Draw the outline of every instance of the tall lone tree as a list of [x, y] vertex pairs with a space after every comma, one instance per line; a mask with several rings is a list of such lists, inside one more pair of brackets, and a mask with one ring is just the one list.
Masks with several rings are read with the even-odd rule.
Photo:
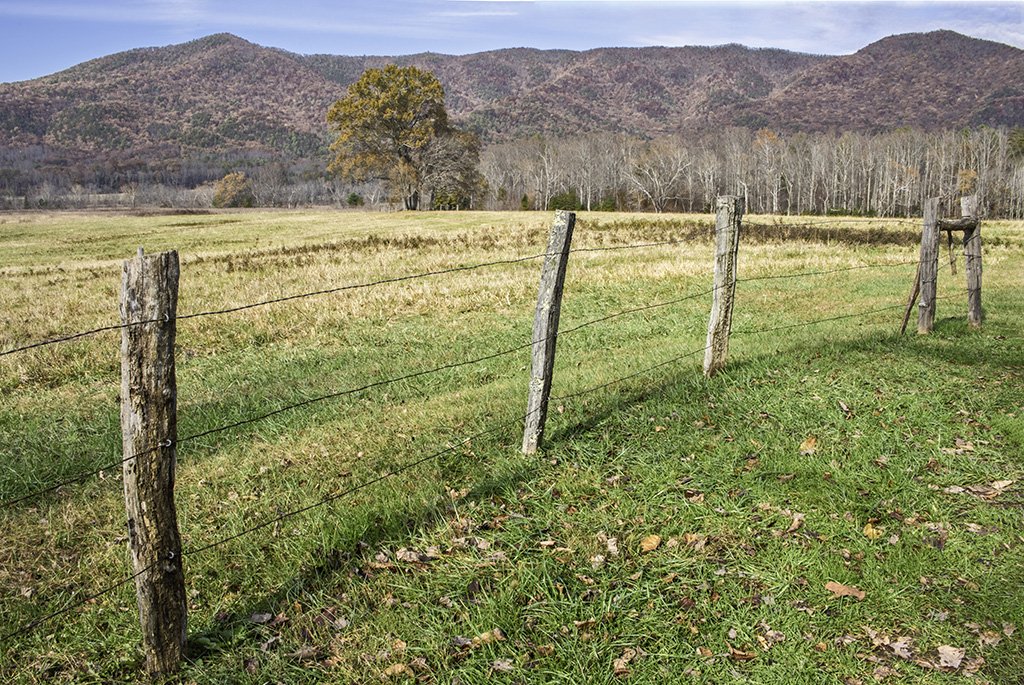
[[[445, 171], [438, 152], [462, 141], [465, 135], [450, 126], [444, 103], [444, 90], [434, 74], [414, 67], [389, 65], [381, 69], [369, 69], [349, 88], [346, 96], [332, 105], [327, 114], [328, 125], [338, 137], [330, 147], [335, 156], [328, 169], [346, 179], [363, 182], [373, 180], [385, 181], [394, 194], [403, 198], [406, 209], [414, 210], [419, 207], [424, 189], [450, 193], [453, 189], [440, 186], [452, 183], [453, 176]], [[476, 147], [470, 147], [470, 154], [462, 166], [470, 166], [471, 174], [456, 175], [456, 180], [475, 175]], [[460, 143], [462, 153], [468, 143]]]

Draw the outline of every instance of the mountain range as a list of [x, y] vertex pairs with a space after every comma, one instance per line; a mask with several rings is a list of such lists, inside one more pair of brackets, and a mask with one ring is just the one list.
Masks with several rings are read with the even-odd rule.
[[460, 56], [427, 53], [400, 57], [302, 55], [260, 46], [230, 34], [217, 34], [179, 45], [131, 50], [96, 59], [39, 79], [0, 84], [0, 159], [13, 159], [23, 151], [69, 164], [108, 158], [156, 161], [189, 156], [239, 154], [312, 159], [324, 157], [330, 136], [325, 123], [326, 110], [366, 68], [392, 63], [417, 66], [434, 72], [445, 87], [449, 112], [456, 123], [474, 130], [487, 143], [537, 134], [571, 135], [583, 132], [618, 132], [647, 137], [729, 126], [773, 129], [781, 132], [882, 131], [902, 127], [934, 129], [1024, 125], [1024, 50], [947, 31], [892, 36], [870, 44], [852, 55], [824, 56], [730, 45], [714, 47], [603, 48], [586, 51], [505, 49]]

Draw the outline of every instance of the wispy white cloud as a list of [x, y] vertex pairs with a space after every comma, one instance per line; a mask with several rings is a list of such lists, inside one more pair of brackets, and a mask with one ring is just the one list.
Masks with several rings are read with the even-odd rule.
[[491, 11], [481, 10], [479, 11], [442, 11], [432, 12], [430, 16], [438, 17], [459, 18], [492, 17], [504, 17], [519, 16], [519, 12], [508, 10], [493, 10]]
[[354, 22], [335, 19], [316, 14], [295, 13], [288, 15], [278, 12], [244, 11], [226, 11], [213, 9], [210, 3], [200, 0], [147, 0], [141, 3], [110, 2], [102, 3], [55, 3], [41, 4], [21, 2], [0, 3], [0, 16], [111, 23], [230, 27], [231, 31], [252, 28], [314, 33], [422, 37], [431, 33], [427, 27], [396, 21], [368, 21]]
[[1024, 48], [1024, 20], [1016, 25], [1010, 24], [989, 23], [966, 20], [965, 21], [949, 23], [944, 27], [976, 37], [1012, 45], [1019, 48]]

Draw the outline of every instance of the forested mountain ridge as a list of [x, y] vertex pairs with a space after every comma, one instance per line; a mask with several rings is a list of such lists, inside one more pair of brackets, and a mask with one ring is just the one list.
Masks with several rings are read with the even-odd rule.
[[828, 58], [770, 49], [750, 49], [735, 44], [716, 47], [650, 48], [602, 48], [583, 52], [512, 49], [458, 56], [425, 54], [402, 57], [375, 57], [359, 58], [319, 55], [303, 58], [319, 73], [343, 86], [355, 80], [364, 69], [391, 63], [413, 65], [433, 71], [445, 87], [450, 113], [487, 140], [509, 139], [540, 133], [564, 135], [595, 131], [655, 136], [726, 122], [742, 125], [743, 121], [732, 121], [726, 113], [739, 104], [762, 99], [791, 80], [804, 69]]
[[0, 85], [0, 184], [15, 190], [29, 171], [58, 172], [72, 181], [111, 187], [130, 170], [145, 170], [148, 179], [180, 185], [198, 182], [248, 159], [307, 160], [312, 168], [322, 168], [327, 155], [326, 110], [367, 67], [387, 64], [414, 65], [434, 71], [446, 89], [449, 112], [458, 124], [475, 130], [485, 142], [502, 142], [541, 134], [554, 137], [613, 131], [643, 138], [716, 130], [729, 126], [792, 132], [879, 132], [908, 126], [929, 130], [1024, 125], [1024, 50], [947, 31], [891, 36], [850, 55], [834, 57], [738, 46], [663, 48], [605, 48], [586, 51], [506, 49], [461, 56], [428, 53], [401, 57], [305, 56], [257, 45], [229, 34], [217, 34], [183, 44], [133, 50], [93, 60], [43, 78]]
[[989, 126], [1024, 126], [1024, 51], [1000, 43], [978, 40], [948, 30], [928, 33], [893, 36], [878, 41], [851, 55], [832, 58], [805, 69], [799, 76], [764, 99], [739, 109], [749, 113], [750, 122], [786, 131], [844, 131], [878, 132], [904, 126], [929, 130]]
[[0, 144], [7, 146], [45, 145], [54, 148], [96, 152], [159, 148], [169, 145], [210, 149], [255, 143], [287, 153], [300, 155], [314, 152], [323, 143], [325, 110], [345, 89], [320, 76], [293, 54], [256, 45], [227, 34], [217, 34], [192, 42], [160, 48], [143, 48], [103, 57], [39, 79], [0, 85]]

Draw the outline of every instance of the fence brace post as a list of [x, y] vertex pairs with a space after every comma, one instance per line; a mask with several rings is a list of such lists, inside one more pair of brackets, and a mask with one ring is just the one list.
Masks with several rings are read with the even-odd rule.
[[179, 270], [178, 256], [175, 250], [145, 257], [141, 248], [137, 257], [124, 262], [120, 308], [122, 327], [121, 354], [121, 421], [124, 459], [123, 477], [129, 541], [138, 605], [146, 670], [152, 678], [162, 678], [177, 672], [186, 647], [187, 609], [179, 532], [174, 501], [176, 453], [176, 384], [174, 352]]
[[923, 204], [923, 226], [919, 260], [920, 274], [920, 293], [918, 325], [918, 334], [928, 334], [933, 330], [936, 311], [936, 300], [939, 250], [938, 212], [939, 198], [927, 198]]
[[742, 215], [745, 209], [743, 198], [736, 196], [722, 196], [717, 198], [716, 209], [714, 284], [712, 307], [709, 320], [703, 368], [705, 377], [710, 377], [723, 368], [727, 360], [737, 273], [737, 259]]
[[963, 218], [974, 218], [979, 219], [974, 227], [965, 229], [963, 237], [964, 241], [963, 248], [964, 252], [968, 299], [968, 322], [971, 327], [978, 328], [982, 326], [982, 305], [981, 301], [982, 287], [982, 256], [981, 225], [977, 210], [977, 196], [961, 197], [961, 214]]
[[531, 370], [522, 451], [525, 455], [535, 454], [541, 444], [545, 425], [555, 357], [559, 317], [571, 242], [576, 216], [573, 212], [557, 210], [551, 230], [541, 274], [533, 331]]

